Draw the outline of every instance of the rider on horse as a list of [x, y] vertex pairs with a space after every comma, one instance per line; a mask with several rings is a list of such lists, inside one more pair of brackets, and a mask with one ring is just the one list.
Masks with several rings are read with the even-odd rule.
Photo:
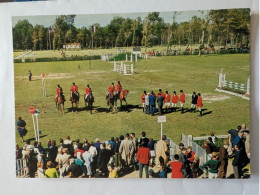
[[111, 91], [113, 93], [115, 89], [114, 84], [115, 83], [111, 83], [111, 84], [108, 89], [107, 98], [108, 96], [108, 95]]
[[120, 81], [118, 81], [117, 87], [116, 90], [118, 96], [122, 90], [122, 84], [121, 86]]
[[65, 95], [64, 97], [62, 86], [61, 88], [59, 84], [58, 84], [56, 89], [56, 93], [55, 96], [57, 101], [58, 96], [62, 97], [63, 101], [67, 101], [65, 99]]
[[70, 96], [72, 100], [72, 93], [76, 93], [74, 94], [78, 95], [78, 86], [74, 84], [76, 83], [74, 82], [73, 81], [73, 85], [72, 85], [70, 90], [71, 92]]
[[[90, 92], [92, 92], [92, 90], [89, 86], [89, 85], [88, 83], [86, 88], [85, 89], [85, 93], [86, 91], [85, 95], [85, 99], [87, 99], [87, 97], [88, 97]], [[94, 98], [93, 94], [92, 95]]]

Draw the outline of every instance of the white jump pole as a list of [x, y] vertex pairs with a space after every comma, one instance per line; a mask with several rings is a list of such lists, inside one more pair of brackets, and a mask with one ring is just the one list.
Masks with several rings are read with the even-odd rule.
[[133, 62], [133, 55], [131, 53], [131, 62]]
[[128, 74], [127, 73], [126, 69], [126, 65], [124, 65], [124, 75]]
[[135, 59], [136, 63], [138, 58], [137, 57], [137, 53], [135, 56]]
[[246, 94], [249, 95], [250, 95], [250, 75], [247, 82], [247, 90]]
[[161, 121], [161, 138], [162, 140], [163, 130], [163, 125]]
[[34, 115], [32, 113], [33, 126], [34, 128], [35, 138], [36, 142], [37, 140], [36, 127], [35, 126]]
[[131, 64], [131, 73], [133, 74], [134, 73], [133, 68], [133, 64]]
[[116, 62], [114, 60], [114, 70], [112, 71], [116, 71]]
[[38, 116], [36, 114], [36, 127], [37, 139], [38, 137], [37, 141], [39, 142], [40, 140], [39, 133], [38, 120]]

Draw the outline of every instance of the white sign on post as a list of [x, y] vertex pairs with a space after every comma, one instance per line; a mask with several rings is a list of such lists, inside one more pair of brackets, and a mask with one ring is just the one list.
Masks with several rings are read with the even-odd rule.
[[158, 123], [161, 123], [161, 138], [162, 140], [163, 131], [163, 127], [162, 123], [165, 122], [166, 122], [166, 116], [158, 116]]

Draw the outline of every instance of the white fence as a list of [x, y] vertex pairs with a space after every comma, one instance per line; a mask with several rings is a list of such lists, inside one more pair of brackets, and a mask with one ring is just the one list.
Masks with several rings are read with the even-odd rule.
[[109, 55], [101, 55], [101, 60], [105, 61], [109, 61]]
[[114, 60], [114, 67], [113, 71], [115, 72], [119, 72], [124, 75], [133, 75], [134, 72], [133, 65], [134, 64], [128, 65], [121, 61], [120, 64], [117, 64]]
[[16, 162], [16, 173], [17, 177], [26, 177], [29, 173], [29, 171], [27, 163], [27, 159], [17, 159]]

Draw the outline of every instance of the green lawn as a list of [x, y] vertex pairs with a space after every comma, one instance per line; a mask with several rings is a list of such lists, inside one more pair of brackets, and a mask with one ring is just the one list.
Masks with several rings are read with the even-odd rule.
[[[143, 90], [154, 90], [156, 93], [160, 87], [165, 92], [167, 89], [171, 94], [175, 90], [179, 93], [179, 89], [183, 89], [186, 96], [186, 108], [190, 108], [191, 93], [195, 91], [202, 94], [203, 102], [204, 113], [209, 113], [202, 117], [198, 117], [198, 113], [186, 113], [182, 115], [179, 112], [166, 115], [167, 121], [163, 126], [164, 133], [178, 143], [181, 137], [181, 133], [197, 136], [201, 134], [208, 134], [213, 131], [215, 135], [226, 134], [229, 129], [243, 123], [249, 124], [249, 114], [250, 102], [239, 97], [224, 94], [214, 91], [218, 84], [218, 74], [223, 67], [227, 80], [246, 84], [247, 79], [250, 74], [249, 54], [234, 54], [232, 55], [226, 55], [180, 56], [151, 58], [147, 60], [141, 60], [135, 64], [134, 70], [135, 74], [131, 76], [124, 76], [117, 72], [113, 72], [113, 63], [99, 60], [85, 61], [22, 63], [14, 64], [15, 88], [15, 113], [16, 117], [21, 116], [25, 119], [29, 131], [26, 138], [34, 138], [34, 133], [32, 127], [32, 121], [31, 116], [28, 111], [29, 106], [33, 106], [41, 112], [39, 116], [39, 127], [46, 136], [41, 139], [45, 147], [48, 139], [58, 139], [70, 135], [73, 141], [79, 137], [82, 141], [85, 136], [89, 141], [97, 137], [103, 140], [107, 140], [112, 136], [117, 137], [122, 134], [135, 132], [138, 138], [142, 131], [146, 131], [148, 136], [158, 140], [160, 136], [160, 125], [157, 121], [157, 116], [148, 116], [142, 113], [142, 109], [136, 107], [141, 105], [141, 97]], [[80, 108], [84, 107], [83, 99], [84, 89], [89, 83], [95, 96], [95, 110], [91, 116], [87, 111], [82, 111], [77, 114], [68, 112], [67, 108], [72, 107], [69, 101], [65, 102], [66, 111], [65, 115], [61, 115], [55, 110], [54, 95], [57, 84], [62, 85], [67, 100], [69, 100], [69, 90], [73, 81], [79, 86], [79, 91], [81, 95], [80, 104]], [[127, 99], [128, 103], [133, 106], [128, 112], [124, 111], [112, 114], [105, 112], [106, 104], [105, 97], [109, 83], [121, 81], [123, 87], [131, 91]], [[47, 75], [45, 80], [48, 97], [42, 98], [41, 80], [39, 76], [42, 72]], [[27, 76], [28, 69], [32, 71], [33, 77], [33, 81], [29, 82]], [[20, 144], [20, 139], [16, 130], [16, 141]]]

